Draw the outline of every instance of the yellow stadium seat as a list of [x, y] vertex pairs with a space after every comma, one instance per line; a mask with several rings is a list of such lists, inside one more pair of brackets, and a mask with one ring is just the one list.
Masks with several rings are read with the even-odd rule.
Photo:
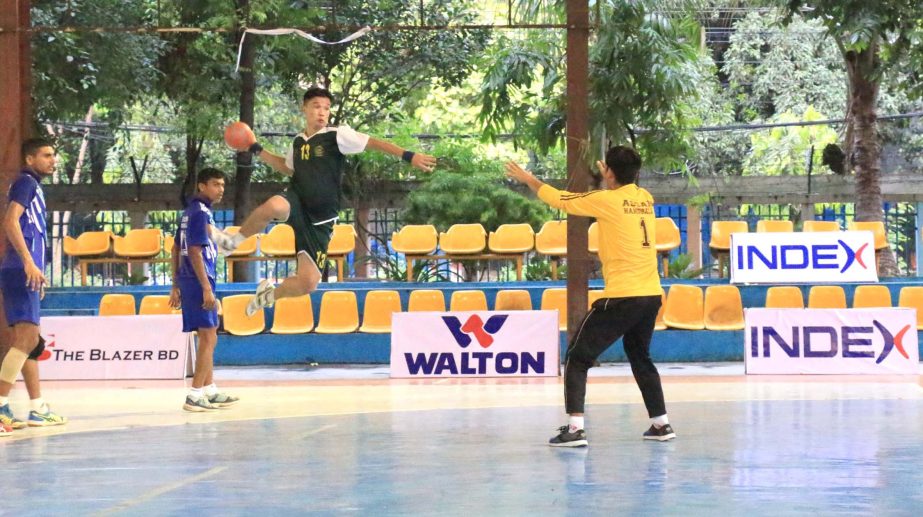
[[525, 253], [534, 249], [535, 239], [535, 235], [532, 227], [528, 224], [501, 224], [495, 232], [490, 232], [488, 238], [488, 248], [492, 253], [501, 254], [514, 254]]
[[285, 224], [277, 224], [266, 234], [260, 237], [260, 250], [264, 256], [295, 256], [295, 237], [293, 228], [289, 225]]
[[848, 230], [853, 231], [872, 231], [874, 238], [874, 246], [876, 251], [884, 249], [888, 247], [888, 243], [884, 223], [880, 221], [876, 221], [858, 222], [854, 221], [849, 223], [848, 224]]
[[[256, 254], [258, 245], [259, 234], [254, 234], [244, 240], [229, 256], [234, 257], [250, 256]], [[232, 235], [239, 233], [240, 227], [238, 226], [229, 226], [224, 229], [225, 232]]]
[[350, 224], [339, 224], [334, 225], [332, 234], [327, 253], [328, 256], [341, 255], [347, 255], [355, 250], [357, 234], [355, 228]]
[[845, 293], [844, 289], [840, 286], [812, 286], [809, 292], [808, 308], [819, 309], [843, 309], [847, 308]]
[[662, 277], [668, 276], [669, 270], [669, 254], [675, 249], [679, 248], [681, 244], [681, 232], [671, 217], [660, 217], [656, 219], [656, 231], [655, 248], [658, 254], [661, 258], [662, 266]]
[[273, 324], [269, 332], [275, 334], [301, 334], [310, 332], [314, 326], [313, 308], [310, 295], [301, 295], [303, 296], [284, 298], [277, 300], [274, 305], [274, 313]]
[[443, 292], [439, 290], [415, 290], [410, 293], [408, 305], [408, 312], [445, 312], [446, 308], [444, 296]]
[[564, 219], [563, 221], [550, 221], [545, 223], [539, 232], [535, 237], [535, 248], [537, 253], [551, 257], [551, 271], [553, 280], [557, 280], [557, 272], [558, 260], [567, 255], [567, 223]]
[[143, 297], [140, 306], [138, 313], [140, 315], [167, 315], [176, 313], [179, 311], [169, 306], [169, 296], [165, 295], [148, 295]]
[[757, 220], [756, 232], [761, 233], [786, 233], [794, 231], [794, 225], [792, 221], [788, 220]]
[[723, 276], [730, 249], [730, 237], [732, 233], [744, 233], [748, 232], [748, 226], [746, 221], [713, 221], [711, 228], [711, 238], [709, 244], [710, 251], [719, 259], [719, 276]]
[[478, 254], [483, 252], [486, 247], [486, 240], [487, 234], [483, 226], [478, 223], [473, 224], [455, 224], [450, 227], [447, 232], [443, 232], [439, 234], [439, 246], [445, 254]]
[[359, 318], [356, 294], [351, 291], [327, 291], [322, 296], [319, 322], [314, 332], [325, 334], [355, 333], [359, 326]]
[[706, 329], [713, 330], [744, 330], [744, 316], [740, 290], [734, 285], [714, 285], [707, 287], [705, 292], [704, 311], [704, 320]]
[[587, 310], [589, 310], [592, 306], [595, 301], [603, 297], [604, 290], [590, 290], [587, 297], [588, 303]]
[[438, 245], [438, 233], [433, 225], [405, 225], [397, 232], [392, 233], [392, 246], [395, 251], [407, 255], [425, 255], [430, 254], [435, 251]]
[[131, 316], [136, 315], [135, 300], [133, 294], [118, 294], [110, 293], [103, 296], [100, 301], [98, 312], [98, 316]]
[[681, 284], [675, 284], [670, 287], [667, 297], [663, 317], [663, 321], [668, 327], [689, 330], [701, 330], [705, 329], [704, 312], [704, 299], [701, 287]]
[[898, 306], [904, 308], [912, 308], [916, 309], [917, 327], [918, 330], [923, 330], [923, 287], [919, 286], [904, 286], [900, 292]]
[[391, 333], [391, 322], [392, 314], [401, 312], [401, 305], [399, 293], [393, 290], [374, 290], [368, 292], [365, 299], [362, 323], [359, 329], [360, 332], [367, 333]]
[[599, 248], [599, 227], [598, 222], [594, 221], [595, 222], [591, 223], [588, 229], [588, 251], [591, 253], [598, 254]]
[[835, 221], [822, 221], [808, 220], [803, 222], [802, 232], [823, 232], [840, 231], [839, 224]]
[[261, 333], [265, 328], [265, 315], [262, 309], [249, 318], [246, 314], [246, 307], [252, 295], [247, 294], [227, 296], [222, 299], [223, 315], [223, 329], [230, 334], [240, 336], [248, 336]]
[[765, 305], [766, 308], [781, 309], [783, 308], [804, 309], [804, 301], [802, 292], [800, 288], [793, 286], [772, 286], [767, 291]]
[[77, 257], [87, 257], [105, 255], [109, 254], [112, 249], [112, 236], [111, 232], [105, 231], [94, 231], [83, 233], [75, 239], [68, 236], [64, 236], [64, 254]]
[[559, 318], [559, 330], [563, 331], [567, 330], [567, 292], [566, 288], [548, 288], [543, 291], [541, 305], [541, 310], [558, 310]]
[[567, 220], [560, 221], [550, 221], [545, 223], [539, 232], [535, 237], [535, 247], [537, 252], [541, 254], [556, 257], [565, 256], [567, 253]]
[[129, 258], [146, 258], [158, 256], [162, 249], [162, 231], [159, 229], [131, 229], [124, 237], [114, 236], [114, 251], [117, 256]]
[[661, 306], [659, 310], [656, 318], [654, 330], [666, 330], [667, 326], [664, 320], [664, 315], [666, 307], [666, 295], [664, 290], [662, 288], [662, 293]]
[[165, 234], [163, 241], [163, 251], [165, 256], [169, 258], [172, 254], [172, 250], [175, 242], [174, 236], [169, 234]]
[[494, 309], [495, 311], [503, 311], [524, 310], [528, 311], [532, 310], [532, 305], [531, 298], [527, 290], [499, 290], [496, 295]]
[[484, 311], [488, 310], [485, 292], [478, 290], [457, 290], [452, 293], [450, 304], [450, 311]]
[[853, 299], [853, 308], [892, 308], [892, 299], [890, 291], [886, 285], [861, 285], [856, 287]]

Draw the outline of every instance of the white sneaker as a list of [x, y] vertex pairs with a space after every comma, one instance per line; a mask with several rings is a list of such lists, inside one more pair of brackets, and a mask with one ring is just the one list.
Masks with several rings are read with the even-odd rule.
[[224, 231], [216, 227], [212, 227], [216, 230], [212, 232], [212, 237], [218, 249], [218, 253], [223, 256], [229, 256], [237, 248], [239, 244], [235, 236]]
[[274, 301], [274, 297], [273, 295], [275, 287], [271, 281], [267, 279], [263, 279], [259, 284], [254, 295], [249, 301], [245, 311], [247, 316], [251, 317], [260, 310], [273, 305]]

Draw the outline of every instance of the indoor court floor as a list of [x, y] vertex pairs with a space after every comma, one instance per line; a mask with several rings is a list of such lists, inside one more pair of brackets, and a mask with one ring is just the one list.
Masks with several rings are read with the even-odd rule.
[[[44, 395], [56, 411], [72, 419], [65, 427], [22, 430], [0, 441], [0, 460], [4, 466], [0, 515], [292, 515], [315, 514], [416, 515], [923, 515], [923, 389], [919, 376], [744, 376], [742, 364], [661, 365], [669, 414], [678, 439], [660, 444], [640, 439], [649, 422], [627, 366], [609, 365], [591, 371], [587, 416], [588, 449], [555, 449], [545, 444], [564, 422], [560, 379], [390, 380], [385, 367], [218, 369], [218, 385], [243, 399], [236, 407], [215, 413], [189, 414], [180, 409], [185, 394], [184, 381], [45, 382]], [[17, 416], [25, 416], [26, 394], [20, 384], [10, 397]]]

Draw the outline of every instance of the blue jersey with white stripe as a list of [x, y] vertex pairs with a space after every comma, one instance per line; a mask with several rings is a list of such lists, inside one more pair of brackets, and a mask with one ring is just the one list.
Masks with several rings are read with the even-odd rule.
[[179, 245], [181, 257], [178, 278], [196, 278], [189, 255], [188, 246], [201, 246], [204, 265], [207, 276], [212, 279], [216, 279], [216, 267], [217, 249], [209, 234], [209, 226], [214, 224], [209, 202], [199, 197], [193, 197], [183, 213], [178, 234], [179, 238]]
[[[45, 263], [46, 206], [41, 183], [41, 178], [34, 172], [29, 169], [23, 169], [10, 188], [8, 196], [9, 202], [14, 202], [20, 205], [25, 209], [19, 221], [26, 246], [30, 253], [35, 264], [40, 270], [44, 270]], [[24, 266], [21, 258], [7, 236], [5, 254], [1, 265], [2, 269], [20, 268]]]

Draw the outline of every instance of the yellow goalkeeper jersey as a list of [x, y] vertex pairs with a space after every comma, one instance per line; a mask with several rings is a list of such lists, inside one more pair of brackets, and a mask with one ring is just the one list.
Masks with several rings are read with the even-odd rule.
[[539, 198], [551, 206], [563, 210], [569, 214], [596, 218], [599, 226], [599, 252], [605, 284], [604, 297], [660, 296], [661, 292], [660, 278], [658, 273], [655, 243], [655, 226], [654, 201], [650, 193], [634, 184], [628, 184], [613, 190], [598, 190], [582, 193], [574, 193], [558, 190], [548, 185], [542, 186], [538, 192]]

